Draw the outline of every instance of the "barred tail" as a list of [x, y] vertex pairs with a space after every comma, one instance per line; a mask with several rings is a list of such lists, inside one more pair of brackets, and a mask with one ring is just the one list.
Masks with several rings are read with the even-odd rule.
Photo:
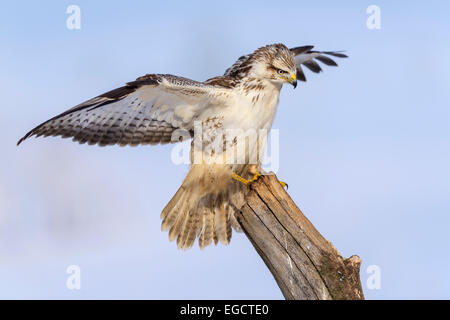
[[197, 238], [201, 249], [211, 244], [220, 242], [227, 245], [230, 242], [232, 234], [232, 228], [240, 232], [240, 227], [235, 217], [235, 207], [231, 204], [228, 191], [221, 194], [208, 194], [200, 198], [196, 189], [191, 186], [187, 187], [184, 183], [163, 210], [161, 214], [162, 222], [161, 229], [164, 231], [169, 230], [169, 240], [172, 241], [176, 239], [178, 248], [183, 249], [189, 249], [194, 243]]

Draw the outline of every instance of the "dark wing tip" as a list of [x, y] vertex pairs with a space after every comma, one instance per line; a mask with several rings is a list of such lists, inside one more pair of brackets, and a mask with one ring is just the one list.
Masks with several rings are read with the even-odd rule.
[[[136, 90], [139, 86], [147, 84], [153, 85], [158, 83], [156, 79], [158, 76], [153, 74], [149, 74], [144, 76], [140, 77], [135, 81], [131, 82], [124, 86], [111, 90], [70, 109], [48, 120], [36, 127], [30, 131], [23, 137], [18, 141], [16, 145], [18, 146], [25, 140], [31, 136], [35, 135], [40, 136], [43, 134], [39, 130], [42, 126], [49, 122], [57, 119], [67, 115], [71, 113], [91, 107], [96, 108], [115, 102], [122, 99], [128, 95]], [[100, 101], [99, 102], [98, 98], [105, 98]]]
[[338, 66], [336, 62], [330, 58], [323, 55], [320, 55], [316, 57], [317, 60], [323, 63], [328, 66]]
[[296, 76], [297, 74], [297, 79], [301, 81], [305, 82], [307, 81], [304, 73], [302, 68], [300, 67], [302, 66], [298, 66], [297, 69]]
[[289, 49], [294, 55], [297, 55], [308, 52], [313, 48], [315, 47], [311, 45], [305, 45], [307, 46], [302, 46], [296, 47]]
[[336, 57], [343, 58], [348, 58], [348, 55], [344, 54], [345, 53], [341, 53], [344, 51], [322, 51], [322, 53]]
[[311, 59], [312, 60], [308, 60], [304, 62], [303, 61], [303, 65], [307, 67], [310, 70], [315, 73], [319, 73], [323, 70], [322, 69], [315, 61]]
[[308, 60], [297, 63], [297, 79], [300, 81], [306, 82], [306, 78], [301, 66], [302, 65], [314, 73], [318, 73], [322, 72], [322, 68], [314, 59], [328, 66], [339, 66], [334, 60], [329, 57], [325, 55], [341, 58], [347, 58], [348, 56], [341, 51], [312, 51], [313, 46], [302, 46], [300, 47], [291, 48], [290, 51], [296, 56], [302, 54], [306, 54], [310, 56]]
[[33, 130], [29, 132], [25, 135], [17, 142], [16, 146], [18, 146], [25, 140], [29, 137], [33, 135], [34, 133], [34, 128]]

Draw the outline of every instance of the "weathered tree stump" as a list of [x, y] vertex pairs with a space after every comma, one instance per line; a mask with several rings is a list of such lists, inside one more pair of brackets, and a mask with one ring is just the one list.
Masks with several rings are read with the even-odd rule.
[[290, 299], [324, 300], [335, 299], [364, 299], [359, 273], [361, 261], [359, 257], [354, 255], [347, 259], [343, 258], [332, 244], [323, 237], [303, 214], [280, 184], [275, 175], [266, 175], [261, 177], [251, 185], [252, 190], [249, 194], [246, 203], [238, 216], [238, 220], [247, 236], [273, 275], [285, 298]]

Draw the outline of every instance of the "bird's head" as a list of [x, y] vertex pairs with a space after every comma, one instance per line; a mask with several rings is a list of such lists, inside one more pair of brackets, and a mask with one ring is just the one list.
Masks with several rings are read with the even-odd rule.
[[251, 72], [255, 77], [269, 80], [275, 83], [282, 84], [287, 83], [292, 84], [295, 89], [297, 85], [296, 68], [294, 61], [294, 55], [284, 44], [273, 44], [257, 49], [253, 54], [253, 64]]

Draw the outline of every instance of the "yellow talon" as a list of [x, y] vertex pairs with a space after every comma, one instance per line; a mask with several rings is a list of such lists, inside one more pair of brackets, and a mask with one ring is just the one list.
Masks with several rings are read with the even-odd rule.
[[251, 181], [244, 178], [240, 176], [235, 173], [233, 173], [232, 176], [232, 178], [248, 186], [251, 182]]
[[261, 175], [260, 173], [256, 172], [253, 177], [253, 178], [249, 180], [244, 178], [240, 176], [235, 173], [232, 174], [232, 178], [244, 184], [248, 187], [248, 191], [250, 191], [250, 187], [251, 183], [257, 180]]
[[262, 175], [258, 172], [256, 172], [253, 177], [251, 181], [255, 181]]
[[[232, 174], [232, 178], [246, 185], [247, 186], [249, 191], [250, 191], [250, 187], [251, 183], [257, 180], [261, 175], [259, 172], [256, 172], [253, 177], [253, 178], [249, 180], [242, 177], [235, 173]], [[288, 184], [282, 181], [279, 181], [283, 188], [289, 189], [288, 188]]]
[[285, 188], [288, 189], [288, 184], [282, 181], [279, 181], [283, 188], [287, 187]]

